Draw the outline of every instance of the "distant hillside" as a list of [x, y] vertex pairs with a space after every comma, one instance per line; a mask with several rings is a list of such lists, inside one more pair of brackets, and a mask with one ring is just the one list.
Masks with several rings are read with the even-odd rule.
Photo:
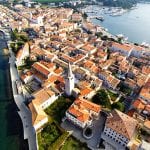
[[103, 2], [104, 5], [107, 6], [121, 7], [126, 8], [130, 8], [136, 4], [138, 4], [136, 3], [142, 1], [146, 1], [150, 2], [150, 0], [98, 0], [96, 1]]

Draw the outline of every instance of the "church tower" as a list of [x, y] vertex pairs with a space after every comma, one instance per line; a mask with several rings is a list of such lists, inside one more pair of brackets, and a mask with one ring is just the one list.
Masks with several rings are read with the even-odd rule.
[[74, 75], [73, 75], [70, 63], [68, 63], [68, 71], [67, 76], [65, 80], [65, 92], [69, 97], [72, 93], [73, 88], [74, 90]]

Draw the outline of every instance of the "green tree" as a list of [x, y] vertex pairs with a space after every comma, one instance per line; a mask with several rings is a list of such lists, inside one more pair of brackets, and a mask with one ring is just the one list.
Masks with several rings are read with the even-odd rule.
[[124, 103], [118, 102], [112, 104], [112, 109], [117, 109], [123, 112], [125, 108]]
[[95, 34], [98, 38], [102, 37], [103, 33], [102, 32], [98, 32]]
[[93, 96], [92, 101], [97, 104], [99, 104], [110, 109], [111, 109], [111, 105], [109, 100], [107, 94], [104, 89], [101, 90], [96, 93], [97, 94]]

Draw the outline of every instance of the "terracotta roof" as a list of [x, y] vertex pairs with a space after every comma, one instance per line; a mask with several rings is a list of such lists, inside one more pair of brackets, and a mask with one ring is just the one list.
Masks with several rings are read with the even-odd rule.
[[107, 56], [107, 52], [105, 52], [101, 50], [97, 52], [97, 56], [101, 57], [99, 58], [105, 58], [103, 57]]
[[38, 91], [33, 94], [33, 95], [35, 99], [33, 99], [33, 103], [37, 104], [35, 105], [40, 105], [44, 103], [46, 101], [52, 96], [55, 94], [54, 92], [49, 89], [42, 89]]
[[47, 118], [47, 116], [45, 112], [38, 106], [32, 102], [28, 105], [30, 110], [32, 114], [32, 122], [33, 126], [37, 125], [38, 123], [46, 118]]
[[134, 49], [138, 51], [141, 51], [145, 49], [146, 48], [144, 48], [140, 46], [134, 46]]
[[107, 81], [110, 83], [113, 88], [116, 88], [117, 86], [120, 82], [120, 80], [110, 74], [107, 78]]
[[80, 48], [86, 51], [91, 51], [97, 48], [89, 44], [85, 44], [85, 45]]
[[44, 65], [46, 68], [50, 69], [54, 69], [55, 68], [55, 64], [50, 62], [42, 61], [40, 61], [40, 64]]
[[80, 95], [83, 96], [90, 94], [93, 90], [90, 88], [85, 88], [80, 91]]
[[90, 87], [91, 85], [88, 81], [84, 80], [80, 81], [77, 83], [78, 88], [80, 89], [84, 89]]
[[69, 55], [63, 54], [62, 53], [61, 59], [62, 59], [67, 62], [72, 62], [73, 64], [76, 60], [74, 58], [67, 56]]
[[96, 64], [94, 62], [90, 60], [86, 60], [84, 64], [84, 67], [89, 68], [90, 68], [94, 65]]
[[55, 71], [54, 69], [54, 73], [58, 74], [62, 74], [63, 73], [63, 69], [61, 67], [57, 68]]
[[135, 113], [135, 109], [132, 109], [128, 111], [127, 114], [128, 116], [133, 117], [134, 113]]
[[88, 113], [84, 112], [82, 112], [78, 109], [73, 106], [69, 108], [68, 112], [74, 116], [80, 121], [83, 122], [87, 122], [88, 121], [90, 117]]
[[127, 51], [131, 51], [134, 47], [132, 45], [126, 44], [122, 44], [114, 42], [113, 41], [112, 46], [117, 48], [120, 49]]
[[128, 139], [131, 139], [135, 131], [137, 125], [137, 121], [131, 117], [130, 117], [127, 115], [117, 110], [115, 110], [112, 112], [112, 116], [108, 117], [106, 121], [106, 127], [110, 128], [119, 134], [120, 134]]
[[146, 84], [145, 84], [141, 90], [140, 95], [141, 96], [148, 100], [150, 100], [150, 78]]
[[144, 123], [144, 126], [148, 128], [149, 130], [150, 128], [150, 120], [146, 120]]
[[85, 100], [78, 99], [74, 101], [74, 102], [68, 110], [69, 113], [75, 117], [80, 121], [82, 122], [86, 122], [91, 119], [92, 119], [91, 116], [91, 112], [89, 111], [92, 111], [98, 113], [100, 112], [101, 108], [99, 105], [93, 103], [86, 100]]
[[142, 73], [145, 73], [143, 74], [149, 75], [150, 73], [150, 67], [148, 66], [143, 66], [142, 69]]
[[74, 103], [77, 105], [81, 105], [85, 107], [86, 109], [91, 110], [98, 113], [100, 111], [101, 107], [101, 106], [93, 103], [87, 100], [83, 100], [82, 98], [82, 100], [78, 99], [77, 100], [76, 99]]
[[142, 110], [145, 108], [145, 104], [139, 99], [138, 99], [134, 101], [133, 106], [134, 108]]
[[52, 75], [45, 81], [53, 84], [55, 81], [56, 81], [59, 80], [57, 81], [64, 82], [64, 78], [61, 76], [56, 75]]
[[38, 62], [35, 63], [31, 66], [38, 71], [46, 76], [48, 76], [50, 73], [51, 72], [47, 69], [49, 68], [47, 68], [42, 64]]

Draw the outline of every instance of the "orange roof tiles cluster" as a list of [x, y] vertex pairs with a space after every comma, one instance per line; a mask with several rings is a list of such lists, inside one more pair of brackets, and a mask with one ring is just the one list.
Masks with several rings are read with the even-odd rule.
[[54, 73], [55, 73], [59, 75], [63, 73], [63, 71], [62, 67], [60, 67], [56, 69], [55, 68]]
[[150, 73], [150, 66], [143, 66], [142, 69], [142, 73], [147, 74], [145, 75], [149, 75]]
[[89, 44], [85, 44], [85, 45], [80, 48], [86, 51], [91, 51], [97, 48]]
[[44, 88], [38, 91], [33, 94], [34, 97], [33, 102], [34, 103], [38, 105], [40, 105], [44, 103], [46, 101], [51, 97], [54, 95], [55, 95], [55, 93], [49, 89], [45, 88], [44, 90]]
[[101, 108], [101, 106], [93, 103], [87, 100], [83, 100], [82, 98], [82, 100], [78, 99], [76, 100], [75, 100], [74, 104], [79, 105], [81, 105], [85, 107], [86, 109], [91, 111], [92, 109], [92, 111], [97, 113], [100, 112]]
[[150, 100], [150, 79], [149, 79], [146, 84], [145, 84], [141, 90], [140, 95], [141, 96], [148, 100]]
[[94, 62], [90, 60], [86, 60], [84, 63], [84, 67], [86, 68], [90, 68], [96, 64]]
[[38, 106], [32, 102], [28, 105], [30, 110], [32, 114], [32, 124], [35, 126], [41, 121], [48, 118], [48, 117], [44, 111]]
[[101, 108], [99, 105], [93, 103], [86, 100], [76, 99], [78, 100], [75, 100], [73, 104], [72, 104], [68, 110], [69, 113], [76, 117], [79, 121], [84, 122], [86, 122], [90, 120], [91, 118], [92, 120], [91, 115], [91, 114], [90, 110], [91, 111], [98, 113], [100, 112]]
[[131, 51], [134, 47], [132, 45], [126, 44], [122, 44], [114, 42], [113, 41], [112, 46], [122, 50], [129, 51]]
[[92, 89], [88, 87], [88, 88], [81, 89], [80, 92], [80, 96], [85, 96], [89, 94], [94, 90]]
[[144, 123], [144, 125], [146, 128], [150, 129], [150, 120], [146, 120]]
[[49, 68], [47, 68], [42, 64], [38, 62], [35, 63], [31, 66], [37, 71], [41, 73], [46, 76], [48, 76], [50, 73], [51, 72], [47, 69]]
[[131, 117], [130, 117], [127, 115], [117, 110], [113, 110], [112, 115], [113, 116], [108, 117], [106, 121], [106, 127], [110, 128], [119, 134], [120, 134], [128, 139], [132, 139], [132, 138], [137, 126], [137, 121]]
[[144, 109], [146, 104], [142, 101], [142, 100], [138, 99], [134, 101], [133, 106], [134, 108], [142, 110]]
[[113, 88], [116, 88], [120, 82], [120, 80], [111, 75], [110, 74], [107, 78], [107, 80], [111, 85]]

